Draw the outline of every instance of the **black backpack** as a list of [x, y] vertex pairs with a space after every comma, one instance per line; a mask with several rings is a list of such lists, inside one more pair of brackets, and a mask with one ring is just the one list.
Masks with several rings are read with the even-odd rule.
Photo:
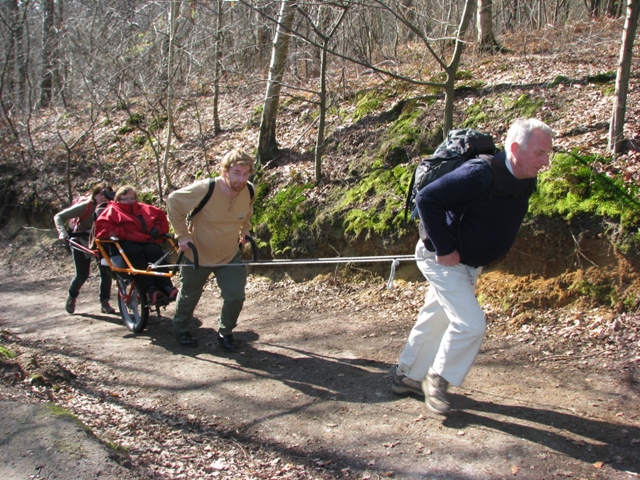
[[417, 216], [417, 211], [415, 200], [417, 193], [423, 188], [437, 179], [457, 168], [468, 160], [480, 158], [489, 162], [497, 151], [493, 138], [489, 135], [472, 129], [457, 129], [449, 131], [445, 141], [439, 145], [432, 156], [422, 159], [415, 169], [407, 193], [404, 216], [407, 222], [407, 213], [411, 210], [411, 220]]

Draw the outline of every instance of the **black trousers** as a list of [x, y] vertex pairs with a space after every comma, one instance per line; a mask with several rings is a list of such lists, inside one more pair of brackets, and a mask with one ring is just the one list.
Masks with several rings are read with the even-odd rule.
[[[75, 275], [69, 287], [68, 294], [73, 298], [78, 297], [81, 288], [87, 280], [90, 274], [93, 257], [87, 258], [84, 252], [72, 248], [72, 254], [75, 267]], [[99, 266], [100, 278], [100, 292], [99, 297], [101, 301], [109, 300], [111, 291], [112, 279], [110, 275], [109, 268], [104, 266]]]
[[[164, 253], [160, 245], [153, 243], [143, 243], [127, 241], [119, 241], [120, 245], [131, 263], [137, 269], [142, 270], [146, 270], [149, 263], [154, 263], [162, 257]], [[145, 292], [154, 286], [163, 291], [167, 288], [173, 288], [172, 280], [168, 277], [148, 275], [135, 275], [135, 282], [142, 287]], [[162, 271], [166, 272], [167, 270], [158, 269], [157, 271]]]

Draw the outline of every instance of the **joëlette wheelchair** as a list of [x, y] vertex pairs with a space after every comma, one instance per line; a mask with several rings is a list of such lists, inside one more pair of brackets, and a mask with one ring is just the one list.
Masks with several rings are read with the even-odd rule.
[[[168, 277], [172, 277], [177, 274], [183, 255], [172, 238], [167, 235], [163, 244], [164, 255], [145, 270], [137, 269], [133, 266], [121, 246], [118, 239], [114, 237], [107, 239], [94, 239], [95, 249], [86, 247], [73, 237], [69, 239], [69, 246], [94, 257], [102, 267], [108, 267], [112, 277], [116, 282], [118, 290], [118, 306], [124, 324], [131, 332], [138, 333], [144, 330], [148, 323], [151, 307], [143, 290], [136, 282], [135, 275], [148, 275]], [[189, 243], [194, 259], [193, 268], [199, 268], [198, 255], [194, 244]], [[161, 272], [162, 266], [169, 257], [176, 260], [172, 269], [165, 268]], [[161, 317], [160, 308], [165, 305], [155, 305], [157, 316]]]

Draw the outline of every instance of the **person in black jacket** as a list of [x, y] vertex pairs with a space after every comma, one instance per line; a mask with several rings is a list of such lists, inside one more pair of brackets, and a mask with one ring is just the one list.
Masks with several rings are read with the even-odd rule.
[[[447, 393], [448, 385], [460, 386], [476, 358], [484, 336], [486, 325], [484, 314], [475, 296], [475, 285], [483, 267], [504, 257], [513, 245], [527, 210], [530, 196], [535, 190], [536, 177], [540, 169], [548, 165], [554, 131], [537, 119], [519, 119], [514, 122], [507, 133], [504, 152], [499, 152], [491, 163], [480, 159], [469, 161], [425, 187], [418, 193], [416, 202], [420, 219], [420, 240], [415, 248], [417, 265], [430, 283], [424, 304], [396, 365], [392, 370], [392, 390], [398, 394], [413, 394], [424, 396], [427, 408], [437, 414], [446, 415], [451, 409]], [[493, 194], [486, 194], [498, 180], [501, 188]]]

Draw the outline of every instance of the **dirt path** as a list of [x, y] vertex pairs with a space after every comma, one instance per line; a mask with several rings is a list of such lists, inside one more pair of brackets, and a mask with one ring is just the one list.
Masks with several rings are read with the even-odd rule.
[[[15, 435], [2, 443], [1, 478], [26, 478], [49, 467], [49, 478], [64, 478], [59, 469], [94, 464], [106, 479], [126, 457], [127, 475], [153, 478], [267, 478], [264, 472], [284, 478], [367, 478], [520, 479], [569, 478], [629, 479], [640, 475], [640, 417], [637, 379], [625, 378], [597, 360], [562, 354], [572, 346], [564, 343], [555, 360], [532, 362], [546, 339], [528, 343], [490, 334], [463, 388], [452, 389], [456, 412], [445, 420], [429, 413], [419, 399], [395, 396], [390, 392], [388, 371], [396, 361], [424, 293], [421, 286], [399, 286], [388, 292], [380, 279], [357, 285], [333, 285], [330, 280], [295, 284], [251, 277], [246, 305], [236, 335], [241, 347], [234, 355], [222, 352], [214, 341], [215, 320], [221, 302], [213, 285], [196, 312], [202, 324], [196, 333], [201, 347], [189, 351], [176, 346], [171, 331], [172, 306], [165, 311], [166, 318], [152, 317], [147, 331], [134, 336], [115, 317], [97, 313], [97, 279], [92, 277], [82, 291], [75, 315], [68, 315], [63, 308], [69, 272], [54, 278], [10, 272], [6, 266], [0, 275], [0, 325], [8, 347], [30, 356], [54, 379], [39, 390], [75, 414], [102, 441], [118, 447], [122, 455], [107, 462], [88, 452], [72, 454], [66, 467], [28, 451], [38, 430], [12, 427]], [[4, 364], [0, 406], [10, 397], [10, 372]], [[32, 459], [30, 468], [6, 459]], [[22, 404], [36, 397], [15, 395]], [[106, 459], [114, 450], [101, 445]], [[0, 408], [6, 426], [8, 408]]]

